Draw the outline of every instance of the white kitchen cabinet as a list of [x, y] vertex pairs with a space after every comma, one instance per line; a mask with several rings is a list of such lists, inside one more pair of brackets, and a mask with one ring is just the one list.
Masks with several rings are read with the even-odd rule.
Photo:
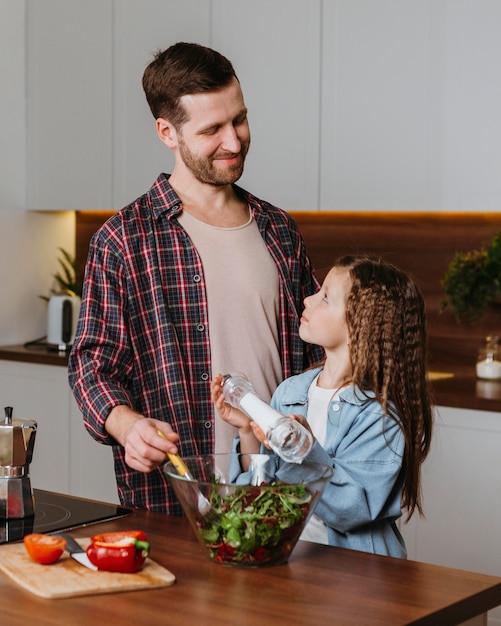
[[322, 4], [319, 0], [290, 0], [286, 2], [213, 0], [211, 45], [232, 60], [239, 77], [248, 109], [252, 141], [243, 176], [239, 183], [254, 194], [286, 210], [315, 210], [319, 208], [320, 105], [320, 92]]
[[[435, 429], [431, 452], [423, 468], [423, 499], [425, 518], [420, 518], [416, 513], [407, 525], [402, 525], [402, 532], [406, 541], [410, 559], [460, 569], [468, 570], [501, 577], [501, 414], [493, 412], [437, 407]], [[489, 626], [501, 625], [501, 607], [489, 612]]]
[[108, 209], [112, 206], [112, 149], [113, 141], [112, 110], [113, 0], [45, 0], [41, 1], [27, 1], [27, 178], [28, 182], [27, 205], [29, 209], [58, 210], [91, 208]]
[[443, 3], [435, 0], [421, 0], [417, 2], [323, 2], [322, 73], [320, 206], [335, 210], [427, 210], [440, 204], [440, 190], [436, 173], [441, 169], [441, 140], [440, 125], [443, 119], [442, 103], [443, 17]]
[[146, 100], [142, 86], [143, 72], [157, 50], [164, 49], [180, 40], [210, 45], [211, 19], [211, 2], [203, 0], [120, 0], [115, 2], [114, 19], [114, 60], [113, 81], [114, 95], [113, 108], [114, 142], [113, 154], [114, 174], [113, 209], [119, 209], [133, 201], [148, 190], [161, 172], [171, 172], [174, 163], [171, 151], [159, 140], [155, 128], [155, 122]]
[[0, 395], [4, 406], [13, 406], [13, 417], [33, 419], [38, 423], [33, 459], [30, 469], [32, 487], [103, 501], [118, 503], [111, 448], [95, 442], [84, 429], [83, 420], [68, 385], [66, 367], [0, 360]]
[[[250, 3], [220, 0], [209, 3], [204, 0], [145, 0], [139, 4], [136, 0], [122, 0], [115, 4], [114, 100], [113, 109], [114, 131], [114, 179], [113, 208], [120, 208], [147, 190], [160, 172], [171, 172], [173, 165], [172, 152], [157, 138], [154, 122], [141, 85], [142, 75], [154, 51], [165, 48], [179, 41], [190, 41], [213, 47], [230, 58], [241, 82], [249, 112], [252, 144], [240, 184], [262, 198], [288, 209], [309, 209], [318, 205], [319, 130], [318, 126], [320, 58], [320, 0], [289, 0], [285, 12], [283, 4], [259, 0]], [[291, 185], [291, 181], [301, 180], [301, 185]]]
[[149, 189], [160, 172], [172, 170], [172, 154], [156, 137], [155, 124], [142, 89], [142, 75], [154, 52], [180, 40], [195, 41], [209, 45], [211, 3], [201, 0], [87, 0], [45, 0], [41, 2], [32, 0], [27, 3], [27, 110], [28, 142], [28, 208], [38, 210], [97, 209], [102, 210], [119, 209]]
[[91, 0], [84, 2], [77, 0], [30, 0], [27, 4], [27, 114], [28, 136], [28, 208], [40, 210], [91, 209], [119, 209], [147, 190], [161, 171], [171, 172], [173, 164], [172, 153], [160, 142], [141, 84], [143, 71], [155, 52], [179, 41], [191, 41], [214, 47], [231, 59], [241, 80], [249, 112], [252, 136], [252, 145], [241, 184], [257, 195], [289, 210], [318, 208], [321, 0], [289, 0], [287, 5], [260, 0], [250, 3], [227, 0]]
[[491, 139], [498, 136], [501, 95], [498, 85], [500, 3], [490, 0], [455, 2], [448, 0], [383, 1], [295, 0], [93, 0], [26, 0], [27, 30], [27, 122], [26, 143], [28, 209], [118, 209], [146, 190], [159, 171], [172, 168], [171, 154], [159, 141], [141, 88], [141, 75], [153, 51], [180, 40], [202, 42], [221, 50], [235, 63], [248, 103], [253, 142], [242, 181], [243, 186], [289, 210], [381, 211], [498, 211], [500, 204], [501, 142]]

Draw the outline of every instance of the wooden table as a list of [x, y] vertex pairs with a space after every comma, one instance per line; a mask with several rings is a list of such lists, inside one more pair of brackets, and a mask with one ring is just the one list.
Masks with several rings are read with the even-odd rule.
[[214, 564], [206, 558], [186, 519], [139, 511], [119, 519], [71, 531], [77, 537], [111, 530], [141, 528], [148, 534], [152, 547], [152, 558], [175, 574], [177, 580], [173, 586], [154, 590], [128, 592], [66, 599], [44, 600], [25, 591], [0, 571], [1, 622], [7, 626], [23, 626], [32, 623], [42, 626], [83, 626], [113, 623], [124, 625], [134, 624], [190, 626], [218, 625], [225, 626], [299, 626], [324, 625], [389, 626], [406, 624], [444, 626], [462, 623], [501, 604], [501, 579], [488, 576], [408, 561], [377, 556], [300, 541], [287, 565], [262, 569], [248, 570]]

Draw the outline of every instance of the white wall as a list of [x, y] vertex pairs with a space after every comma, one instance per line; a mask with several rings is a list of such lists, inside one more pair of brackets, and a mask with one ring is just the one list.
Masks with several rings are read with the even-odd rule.
[[26, 130], [25, 71], [25, 5], [21, 0], [0, 0], [0, 68], [1, 86], [0, 111], [0, 344], [17, 343], [37, 338], [45, 334], [46, 314], [46, 304], [39, 298], [38, 294], [47, 294], [52, 284], [51, 276], [57, 269], [57, 247], [61, 246], [72, 250], [74, 216], [69, 214], [44, 215], [29, 213], [26, 209], [26, 156], [29, 145]]
[[[101, 29], [111, 15], [123, 38], [115, 37], [113, 55], [124, 55], [124, 75], [115, 77], [111, 135], [120, 172], [126, 172], [130, 141], [148, 145], [143, 132], [147, 122], [139, 76], [129, 76], [138, 85], [135, 98], [120, 98], [129, 74], [142, 72], [146, 55], [176, 39], [197, 40], [216, 46], [235, 62], [250, 110], [253, 142], [242, 184], [263, 197], [290, 210], [366, 210], [501, 211], [501, 37], [501, 4], [500, 0], [221, 0], [189, 0], [201, 9], [190, 11], [194, 19], [186, 19], [186, 0], [112, 0], [99, 23], [100, 41], [106, 41]], [[57, 246], [73, 249], [73, 218], [70, 213], [42, 214], [27, 212], [27, 163], [32, 177], [34, 145], [26, 130], [26, 79], [27, 75], [26, 6], [44, 6], [43, 0], [0, 0], [0, 69], [2, 96], [0, 100], [0, 283], [3, 303], [0, 308], [0, 344], [23, 342], [45, 334], [45, 305], [37, 296], [51, 288], [51, 274], [57, 270]], [[79, 139], [89, 137], [86, 115], [79, 115], [72, 144], [78, 151]], [[124, 120], [130, 132], [121, 152], [117, 131]], [[151, 153], [163, 161], [151, 121]], [[117, 188], [131, 181], [115, 169], [112, 184]], [[144, 167], [141, 180], [153, 181], [158, 172]], [[86, 0], [64, 0], [66, 16], [72, 2], [80, 7]], [[126, 186], [131, 194], [146, 191], [141, 187]], [[149, 46], [138, 45], [137, 32]], [[128, 18], [131, 31], [120, 27]], [[165, 29], [170, 41], [161, 41]]]

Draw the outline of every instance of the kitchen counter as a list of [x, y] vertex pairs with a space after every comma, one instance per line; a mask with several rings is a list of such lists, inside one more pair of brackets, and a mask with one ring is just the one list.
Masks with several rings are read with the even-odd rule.
[[429, 368], [431, 376], [433, 401], [435, 405], [475, 410], [501, 412], [501, 381], [481, 380], [476, 377], [476, 361], [478, 350], [481, 345], [476, 337], [465, 337], [460, 340], [454, 337], [432, 336], [429, 341]]
[[0, 348], [0, 360], [33, 363], [48, 365], [53, 365], [67, 367], [69, 353], [65, 351], [49, 350], [45, 345], [34, 343], [33, 344], [2, 346]]
[[[477, 338], [471, 338], [465, 337], [460, 340], [449, 336], [431, 336], [429, 342], [429, 370], [438, 375], [432, 377], [432, 387], [434, 404], [441, 406], [447, 406], [475, 410], [501, 412], [501, 381], [481, 381], [476, 378], [475, 367], [477, 352], [480, 346]], [[0, 347], [0, 360], [37, 363], [67, 367], [68, 359], [68, 352], [49, 351], [45, 346], [36, 345], [28, 346], [14, 345]]]
[[[151, 558], [175, 574], [176, 584], [166, 588], [55, 600], [42, 599], [25, 591], [0, 572], [0, 596], [2, 600], [2, 622], [11, 626], [24, 626], [31, 623], [54, 626], [85, 626], [103, 623], [163, 625], [167, 623], [232, 626], [274, 625], [307, 626], [312, 624], [373, 625], [434, 625], [447, 626], [463, 623], [501, 604], [501, 578], [303, 542], [299, 542], [287, 565], [249, 570], [214, 564], [205, 556], [186, 520], [138, 510], [127, 517], [71, 531], [73, 536], [80, 537], [107, 531], [140, 528], [146, 532], [152, 546]], [[483, 624], [483, 616], [470, 623]]]

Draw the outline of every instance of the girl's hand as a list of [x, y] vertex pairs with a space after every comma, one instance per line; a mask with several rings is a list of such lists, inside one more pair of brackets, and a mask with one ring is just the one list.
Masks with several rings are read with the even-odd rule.
[[310, 432], [314, 439], [315, 439], [310, 425], [305, 417], [301, 415], [294, 415], [292, 414], [288, 416], [301, 424], [304, 428]]
[[271, 448], [264, 432], [259, 425], [255, 422], [251, 421], [250, 423], [250, 427], [256, 439], [267, 448], [271, 450]]
[[[265, 434], [256, 422], [251, 422], [250, 426], [253, 433], [257, 440], [268, 449], [272, 449], [271, 448]], [[293, 419], [297, 421], [305, 427], [312, 435], [314, 437], [309, 424], [305, 417], [301, 415], [295, 415], [291, 414], [287, 416], [289, 419]]]
[[246, 414], [226, 403], [224, 399], [223, 388], [223, 375], [218, 373], [211, 383], [211, 397], [221, 418], [226, 422], [237, 428], [246, 432], [250, 432], [250, 428], [251, 420]]

